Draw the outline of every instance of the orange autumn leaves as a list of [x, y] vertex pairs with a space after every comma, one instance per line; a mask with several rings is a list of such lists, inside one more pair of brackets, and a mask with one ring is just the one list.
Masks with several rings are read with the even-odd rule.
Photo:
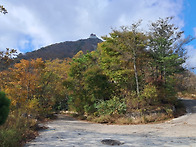
[[39, 84], [39, 80], [41, 72], [44, 67], [44, 62], [41, 60], [43, 59], [38, 59], [34, 60], [30, 60], [32, 61], [25, 60], [21, 60], [20, 63], [16, 63], [13, 68], [10, 68], [9, 71], [7, 71], [1, 72], [1, 78], [3, 75], [3, 80], [1, 85], [4, 85], [5, 87], [1, 89], [4, 90], [12, 101], [12, 105], [17, 105], [19, 106], [26, 101], [34, 98], [35, 92]]
[[30, 109], [37, 109], [43, 107], [46, 109], [50, 109], [51, 110], [56, 101], [54, 97], [55, 91], [62, 89], [63, 85], [61, 84], [62, 80], [66, 78], [66, 71], [68, 70], [70, 61], [69, 59], [65, 60], [61, 60], [47, 61], [44, 62], [41, 58], [34, 59], [30, 60], [32, 61], [26, 60], [21, 60], [20, 63], [16, 63], [13, 67], [7, 70], [0, 72], [0, 85], [1, 90], [6, 92], [7, 96], [11, 99], [12, 108], [21, 108]]

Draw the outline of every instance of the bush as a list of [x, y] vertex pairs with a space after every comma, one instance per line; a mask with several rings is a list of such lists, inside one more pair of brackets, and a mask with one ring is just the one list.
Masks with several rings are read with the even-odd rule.
[[9, 113], [9, 109], [10, 101], [6, 96], [4, 92], [0, 92], [0, 125], [4, 124], [7, 118]]
[[81, 100], [83, 99], [81, 95], [81, 97], [77, 97], [74, 95], [75, 96], [70, 96], [68, 101], [69, 109], [70, 111], [74, 111], [81, 115], [83, 115], [85, 113], [84, 110], [84, 101]]
[[19, 141], [21, 139], [17, 138], [19, 137], [18, 135], [20, 134], [16, 131], [18, 130], [12, 129], [6, 129], [8, 130], [3, 129], [1, 130], [0, 131], [0, 145], [3, 147], [9, 147], [20, 146]]
[[167, 104], [174, 105], [176, 103], [177, 99], [177, 94], [174, 88], [171, 84], [168, 84], [164, 85], [165, 86], [159, 88], [158, 93], [159, 99], [161, 100], [162, 104]]
[[157, 96], [158, 96], [157, 90], [156, 87], [151, 84], [147, 84], [149, 85], [146, 85], [141, 95], [142, 99], [146, 101], [145, 102], [148, 104], [146, 105], [151, 105], [156, 104], [156, 103], [158, 100]]
[[119, 114], [124, 114], [126, 111], [126, 104], [124, 99], [121, 99], [117, 97], [115, 97], [111, 99], [106, 101], [101, 101], [101, 102], [97, 104], [97, 107], [96, 105], [98, 115], [106, 115], [110, 114], [108, 115]]
[[109, 124], [115, 123], [115, 118], [109, 115], [102, 115], [100, 116], [95, 118], [91, 121], [98, 123], [111, 123]]
[[10, 114], [5, 124], [1, 125], [0, 128], [0, 146], [3, 147], [17, 147], [22, 146], [22, 144], [30, 138], [34, 138], [35, 136], [34, 131], [36, 124], [36, 120], [32, 119], [22, 116], [22, 113], [17, 110], [18, 111], [14, 111], [10, 112]]

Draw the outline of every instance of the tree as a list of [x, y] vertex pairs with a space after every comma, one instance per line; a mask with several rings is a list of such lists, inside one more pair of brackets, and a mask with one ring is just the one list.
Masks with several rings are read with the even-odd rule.
[[13, 59], [13, 55], [14, 57], [17, 52], [15, 49], [12, 49], [6, 48], [6, 51], [0, 51], [0, 71], [4, 70], [8, 68], [11, 63], [12, 65]]
[[[25, 60], [21, 60], [21, 62], [20, 63], [16, 63], [13, 68], [9, 68], [9, 70], [5, 70], [1, 72], [0, 73], [1, 80], [0, 81], [0, 85], [2, 90], [6, 92], [7, 96], [11, 99], [11, 109], [22, 109], [30, 112], [30, 110], [36, 110], [35, 107], [38, 107], [38, 99], [39, 93], [37, 93], [37, 90], [40, 86], [39, 82], [40, 80], [40, 75], [44, 67], [44, 62], [40, 59], [36, 59], [38, 60], [30, 60], [32, 61]], [[32, 104], [34, 103], [35, 105]]]
[[[137, 31], [137, 27], [139, 26], [139, 22], [138, 24], [133, 24], [131, 28], [130, 29], [126, 27], [122, 27], [122, 31], [115, 30], [114, 29], [112, 33], [110, 33], [110, 37], [104, 37], [102, 38], [106, 41], [100, 45], [99, 49], [101, 54], [101, 58], [102, 66], [107, 72], [106, 74], [110, 75], [113, 80], [118, 83], [122, 83], [122, 82], [126, 85], [126, 89], [130, 91], [133, 86], [129, 86], [131, 85], [131, 79], [134, 77], [130, 76], [133, 72], [134, 71], [135, 82], [136, 86], [135, 88], [138, 96], [139, 97], [141, 88], [139, 86], [138, 71], [137, 67], [139, 64], [138, 59], [141, 58], [141, 57], [144, 52], [146, 46], [147, 38], [143, 33]], [[130, 77], [126, 76], [126, 78], [125, 75], [129, 75]], [[129, 79], [124, 79], [127, 78]]]
[[9, 109], [10, 101], [6, 96], [4, 92], [0, 92], [0, 125], [4, 124], [7, 118], [9, 113]]
[[[12, 60], [13, 62], [13, 55], [14, 57], [17, 52], [15, 49], [12, 49], [6, 48], [6, 51], [0, 51], [0, 71], [6, 69], [11, 63]], [[6, 9], [1, 5], [0, 6], [0, 13], [6, 14], [7, 13], [8, 13]]]
[[68, 79], [64, 83], [68, 88], [70, 92], [70, 107], [74, 109], [76, 111], [81, 114], [88, 113], [92, 113], [96, 111], [95, 104], [96, 106], [97, 101], [102, 100], [110, 99], [112, 91], [111, 88], [111, 84], [109, 83], [108, 76], [104, 75], [97, 62], [97, 58], [98, 58], [97, 52], [94, 52], [88, 53], [84, 55], [82, 51], [77, 54], [76, 54], [71, 63], [71, 67], [70, 67]]
[[[1, 126], [4, 122], [5, 123], [6, 120], [9, 113], [9, 109], [10, 101], [6, 96], [5, 93], [0, 91], [0, 124]], [[16, 53], [16, 51], [15, 50], [11, 50], [11, 51], [7, 48], [6, 52], [0, 51], [0, 71], [4, 69], [10, 64], [12, 54]], [[8, 13], [6, 9], [1, 5], [0, 6], [0, 13], [6, 14], [7, 13]], [[1, 87], [0, 89], [1, 91]]]
[[65, 86], [63, 86], [62, 81], [64, 81], [67, 79], [70, 66], [71, 59], [69, 58], [62, 60], [57, 59], [55, 60], [49, 61], [48, 59], [45, 64], [45, 67], [42, 74], [41, 73], [41, 78], [40, 82], [41, 88], [40, 88], [38, 93], [40, 93], [44, 100], [45, 99], [53, 99], [54, 103], [53, 108], [54, 110], [58, 110], [67, 109], [67, 105], [68, 97], [67, 90]]
[[165, 18], [167, 19], [160, 19], [156, 22], [151, 24], [151, 30], [149, 33], [150, 38], [149, 45], [149, 50], [152, 58], [151, 63], [153, 77], [155, 81], [159, 79], [159, 78], [164, 81], [165, 84], [168, 79], [168, 77], [174, 74], [174, 73], [181, 72], [183, 69], [182, 65], [185, 63], [186, 57], [186, 50], [183, 46], [190, 42], [193, 38], [189, 36], [183, 40], [182, 36], [184, 32], [183, 31], [179, 31], [179, 29], [169, 22], [174, 18], [170, 17]]
[[[112, 109], [108, 111], [112, 115], [117, 105], [122, 106], [122, 112], [128, 112], [132, 113], [134, 111], [149, 111], [154, 110], [158, 107], [161, 109], [166, 109], [163, 107], [173, 107], [176, 101], [175, 82], [176, 81], [175, 77], [176, 73], [183, 71], [183, 64], [186, 58], [184, 45], [193, 39], [188, 37], [189, 38], [182, 39], [183, 32], [179, 31], [174, 25], [169, 23], [170, 18], [161, 19], [152, 24], [151, 30], [147, 33], [144, 33], [138, 29], [140, 23], [134, 24], [129, 28], [127, 27], [122, 27], [121, 30], [112, 30], [109, 37], [107, 36], [103, 37], [104, 41], [98, 45], [98, 50], [84, 55], [81, 51], [74, 57], [69, 70], [68, 77], [64, 84], [69, 90], [70, 106], [74, 107], [74, 110], [81, 114], [98, 112], [99, 108], [103, 109], [105, 108]], [[118, 105], [122, 103], [124, 105]], [[106, 111], [101, 112], [105, 113]]]
[[186, 71], [180, 74], [177, 74], [175, 75], [177, 79], [178, 79], [176, 83], [176, 87], [178, 91], [178, 92], [185, 93], [196, 94], [196, 74], [190, 71]]
[[174, 88], [176, 84], [175, 83], [176, 79], [175, 76], [177, 73], [181, 73], [184, 71], [183, 64], [186, 60], [186, 50], [185, 45], [194, 39], [193, 37], [189, 36], [187, 38], [183, 38], [183, 34], [184, 32], [179, 30], [174, 24], [170, 23], [170, 21], [174, 18], [170, 17], [165, 18], [167, 19], [160, 19], [154, 23], [151, 24], [151, 29], [149, 33], [149, 51], [151, 59], [149, 62], [148, 66], [151, 71], [150, 71], [152, 79], [151, 81], [155, 84], [158, 89], [160, 97], [161, 98], [163, 103], [169, 103], [173, 104], [176, 100], [176, 91]]
[[[6, 96], [5, 93], [0, 91], [0, 125], [4, 124], [6, 120], [9, 113], [9, 109], [10, 101]], [[7, 48], [6, 52], [0, 51], [0, 71], [4, 69], [5, 69], [6, 66], [10, 64], [11, 56], [12, 54], [16, 52], [15, 50], [11, 50], [11, 51]], [[6, 14], [7, 13], [8, 13], [6, 9], [2, 6], [0, 4], [0, 13]], [[0, 89], [1, 91], [1, 87]]]

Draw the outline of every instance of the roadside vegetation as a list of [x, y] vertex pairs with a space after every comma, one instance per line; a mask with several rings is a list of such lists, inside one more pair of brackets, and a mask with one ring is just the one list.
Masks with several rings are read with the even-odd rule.
[[[103, 123], [132, 124], [158, 122], [171, 118], [184, 113], [184, 108], [178, 99], [178, 95], [188, 93], [196, 94], [195, 83], [195, 74], [188, 71], [183, 66], [186, 60], [186, 50], [185, 46], [194, 38], [191, 37], [183, 38], [183, 33], [171, 23], [172, 18], [169, 17], [165, 19], [160, 19], [150, 25], [149, 32], [144, 32], [139, 29], [140, 23], [134, 24], [130, 27], [123, 27], [118, 30], [114, 30], [107, 36], [103, 37], [103, 42], [99, 44], [97, 50], [85, 54], [80, 50], [73, 58], [61, 60], [57, 59], [44, 61], [40, 58], [29, 60], [22, 60], [18, 63], [14, 63], [14, 55], [17, 51], [8, 49], [0, 54], [0, 90], [4, 92], [3, 96], [9, 99], [6, 106], [10, 106], [4, 111], [10, 112], [8, 118], [0, 116], [0, 145], [3, 147], [22, 146], [23, 143], [36, 136], [36, 132], [39, 128], [37, 123], [52, 118], [53, 114], [62, 110], [74, 111], [76, 117], [94, 122]], [[185, 79], [189, 77], [189, 82]], [[0, 101], [0, 111], [2, 106]]]
[[[114, 30], [107, 36], [103, 37], [103, 43], [100, 43], [96, 51], [85, 54], [80, 52], [74, 57], [69, 70], [67, 80], [65, 80], [64, 84], [67, 88], [69, 93], [69, 109], [77, 112], [79, 116], [86, 116], [87, 120], [103, 123], [119, 123], [119, 121], [124, 122], [129, 124], [134, 123], [145, 123], [158, 121], [168, 119], [183, 113], [185, 110], [178, 99], [177, 93], [183, 89], [187, 92], [195, 92], [195, 84], [183, 84], [189, 76], [185, 74], [188, 73], [193, 74], [186, 70], [183, 66], [186, 60], [186, 50], [185, 45], [192, 41], [192, 37], [183, 38], [183, 32], [170, 23], [173, 18], [169, 17], [165, 19], [160, 19], [150, 25], [149, 32], [144, 32], [139, 29], [140, 23], [134, 24], [130, 27], [123, 27], [118, 30]], [[180, 76], [182, 80], [178, 80]]]
[[67, 100], [68, 98], [66, 94], [67, 93], [65, 89], [62, 85], [62, 81], [66, 76], [66, 67], [69, 67], [68, 59], [63, 61], [58, 60], [48, 61], [43, 61], [39, 57], [38, 59], [29, 61], [27, 60], [22, 60], [18, 63], [14, 64], [14, 66], [0, 72], [0, 85], [1, 91], [5, 92], [7, 97], [11, 100], [10, 113], [7, 120], [0, 128], [0, 142], [1, 146], [6, 147], [13, 147], [22, 145], [26, 141], [33, 138], [37, 135], [36, 131], [39, 129], [38, 124], [39, 123], [53, 118], [53, 113], [58, 111], [62, 109], [67, 109]]
[[178, 97], [188, 98], [195, 99], [196, 99], [196, 74], [193, 73], [189, 71], [185, 71], [187, 72], [183, 72], [182, 74], [178, 75], [177, 90], [178, 88]]

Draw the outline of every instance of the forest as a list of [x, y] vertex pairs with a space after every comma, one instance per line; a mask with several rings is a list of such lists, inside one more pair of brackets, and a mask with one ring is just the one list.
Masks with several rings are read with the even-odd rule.
[[183, 96], [188, 94], [195, 98], [196, 96], [196, 75], [187, 70], [184, 64], [187, 58], [186, 53], [186, 45], [195, 38], [189, 36], [184, 39], [184, 32], [179, 30], [172, 22], [172, 16], [164, 19], [160, 19], [150, 24], [149, 31], [140, 30], [141, 22], [133, 24], [129, 27], [122, 27], [118, 30], [112, 30], [108, 36], [102, 37], [103, 42], [99, 43], [97, 49], [93, 51], [85, 53], [80, 51], [72, 58], [48, 60], [44, 60], [40, 58], [28, 60], [23, 59], [18, 62], [14, 61], [15, 50], [8, 49], [0, 54], [0, 91], [0, 141], [2, 146], [19, 146], [29, 139], [37, 135], [34, 131], [38, 129], [38, 123], [46, 118], [52, 118], [54, 113], [58, 113], [63, 110], [65, 111], [74, 112], [73, 116], [95, 122], [104, 123], [131, 124], [144, 123], [160, 121], [173, 117], [182, 113], [183, 106], [178, 99], [179, 95]]

